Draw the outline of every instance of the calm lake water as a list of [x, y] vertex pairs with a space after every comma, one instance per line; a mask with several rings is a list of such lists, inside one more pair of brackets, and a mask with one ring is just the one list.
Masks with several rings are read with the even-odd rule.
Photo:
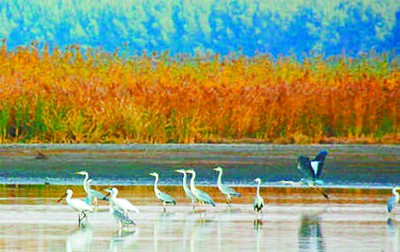
[[[391, 194], [390, 187], [400, 182], [400, 146], [326, 145], [298, 146], [278, 145], [1, 145], [0, 153], [0, 251], [228, 251], [400, 251], [400, 221], [389, 217], [386, 211], [386, 201]], [[94, 189], [101, 190], [113, 184], [120, 189], [120, 197], [128, 199], [142, 211], [138, 214], [131, 214], [137, 225], [127, 230], [120, 231], [110, 216], [107, 203], [102, 202], [98, 211], [89, 215], [89, 220], [82, 228], [78, 227], [78, 214], [64, 203], [56, 203], [57, 198], [69, 187], [74, 191], [74, 197], [83, 198], [85, 194], [81, 185], [84, 178], [73, 173], [80, 170], [87, 170], [93, 179]], [[295, 166], [298, 154], [313, 156], [322, 148], [329, 151], [324, 168], [324, 190], [330, 194], [330, 202], [326, 201], [319, 193], [308, 188], [279, 184], [283, 180], [299, 181], [300, 175]], [[194, 168], [198, 173], [196, 180], [200, 188], [209, 193], [217, 203], [216, 208], [207, 206], [205, 213], [193, 212], [181, 186], [181, 175], [173, 171], [178, 168]], [[233, 186], [242, 194], [242, 198], [234, 198], [231, 209], [226, 205], [224, 197], [215, 186], [217, 174], [211, 169], [218, 165], [225, 168], [224, 182]], [[161, 204], [155, 199], [152, 185], [155, 179], [147, 174], [152, 171], [157, 171], [161, 174], [160, 189], [172, 195], [177, 201], [177, 206], [167, 206], [167, 213], [163, 213]], [[255, 193], [254, 177], [263, 177], [261, 193], [267, 201], [262, 222], [255, 221], [252, 203]], [[39, 150], [46, 155], [46, 159], [35, 158]]]
[[[192, 168], [197, 171], [196, 183], [202, 185], [215, 185], [217, 173], [211, 169], [220, 166], [225, 168], [224, 179], [225, 183], [240, 186], [251, 186], [255, 177], [261, 177], [265, 185], [280, 186], [279, 181], [286, 180], [292, 180], [297, 181], [300, 177], [300, 172], [296, 169], [297, 155], [302, 154], [312, 157], [321, 149], [325, 149], [329, 152], [324, 167], [323, 179], [326, 187], [388, 187], [400, 182], [400, 146], [396, 145], [312, 145], [308, 146], [290, 145], [266, 145], [244, 144], [234, 145], [218, 144], [180, 145], [172, 144], [170, 145], [0, 145], [0, 183], [7, 184], [42, 184], [46, 182], [52, 184], [78, 184], [82, 183], [82, 177], [73, 173], [80, 170], [86, 170], [90, 173], [94, 185], [106, 185], [110, 184], [125, 185], [148, 185], [153, 183], [153, 178], [147, 174], [152, 171], [158, 171], [161, 177], [160, 184], [169, 185], [179, 185], [181, 181], [181, 175], [174, 172], [175, 169]], [[47, 155], [48, 159], [35, 159], [37, 151], [41, 151]]]

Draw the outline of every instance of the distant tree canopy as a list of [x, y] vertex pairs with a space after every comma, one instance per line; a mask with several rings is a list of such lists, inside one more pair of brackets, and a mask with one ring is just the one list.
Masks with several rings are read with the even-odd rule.
[[169, 50], [171, 54], [202, 52], [219, 53], [225, 55], [235, 50], [250, 56], [258, 52], [264, 53], [300, 56], [304, 54], [315, 53], [329, 55], [344, 53], [354, 56], [361, 52], [371, 50], [400, 52], [400, 2], [396, 0], [356, 0], [352, 1], [342, 0], [323, 1], [313, 0], [270, 1], [260, 0], [209, 0], [205, 1], [185, 0], [154, 0], [150, 1], [140, 0], [63, 0], [45, 1], [5, 0], [0, 2], [0, 37], [7, 39], [7, 47], [11, 49], [36, 41], [41, 45], [64, 47], [75, 43], [83, 47], [101, 47], [108, 51], [120, 50], [120, 52], [131, 54], [144, 51], [162, 51]]

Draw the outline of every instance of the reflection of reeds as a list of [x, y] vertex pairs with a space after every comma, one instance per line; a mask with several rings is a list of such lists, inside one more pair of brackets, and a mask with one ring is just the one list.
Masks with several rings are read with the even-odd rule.
[[[30, 202], [37, 204], [39, 198], [41, 203], [46, 202], [53, 204], [57, 204], [57, 200], [68, 188], [72, 189], [77, 198], [82, 198], [86, 197], [85, 193], [81, 185], [8, 185], [1, 185], [0, 197], [8, 198], [8, 200], [0, 201], [0, 204], [20, 204]], [[261, 192], [267, 204], [293, 204], [295, 203], [308, 204], [318, 203], [327, 204], [326, 199], [319, 193], [309, 188], [303, 187], [261, 187]], [[331, 197], [329, 202], [337, 204], [385, 204], [387, 200], [391, 195], [391, 189], [369, 188], [325, 188]], [[117, 186], [119, 190], [119, 197], [128, 199], [136, 205], [152, 206], [157, 205], [161, 205], [154, 195], [154, 189], [152, 185], [145, 186]], [[251, 205], [256, 193], [254, 186], [244, 187], [235, 187], [233, 188], [242, 194], [242, 198], [235, 198], [233, 204], [246, 204]], [[177, 205], [187, 205], [189, 210], [191, 207], [190, 202], [184, 194], [181, 186], [170, 186], [164, 185], [163, 190], [173, 196], [177, 201]], [[226, 199], [216, 187], [204, 186], [199, 186], [199, 189], [203, 190], [209, 194], [215, 201], [217, 205], [226, 205]], [[94, 189], [101, 191], [109, 186], [95, 186]], [[108, 206], [108, 203], [102, 201], [98, 204]]]
[[166, 53], [157, 56], [157, 60], [146, 54], [125, 59], [114, 53], [89, 50], [82, 53], [78, 46], [68, 47], [65, 51], [44, 49], [40, 51], [33, 45], [29, 48], [19, 48], [9, 52], [3, 44], [0, 60], [2, 70], [0, 78], [1, 117], [0, 122], [1, 138], [3, 142], [53, 142], [70, 143], [93, 142], [135, 142], [158, 143], [175, 142], [179, 143], [235, 141], [260, 141], [282, 143], [311, 143], [337, 141], [399, 143], [399, 117], [400, 84], [398, 68], [395, 55], [373, 54], [356, 59], [343, 56], [332, 58], [310, 57], [298, 62], [291, 58], [272, 59], [267, 55], [257, 55], [253, 57], [233, 56], [222, 58], [216, 54], [205, 59], [198, 56], [170, 56]]

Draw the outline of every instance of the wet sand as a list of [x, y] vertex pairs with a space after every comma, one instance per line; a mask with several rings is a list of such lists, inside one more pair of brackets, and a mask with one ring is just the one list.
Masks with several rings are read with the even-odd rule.
[[131, 215], [136, 222], [136, 226], [120, 232], [117, 225], [113, 222], [106, 206], [101, 206], [98, 211], [90, 215], [85, 227], [78, 228], [77, 214], [66, 205], [0, 205], [0, 250], [5, 251], [171, 251], [398, 251], [400, 244], [399, 234], [400, 224], [393, 220], [388, 223], [388, 218], [383, 205], [335, 204], [288, 205], [270, 204], [266, 206], [262, 222], [255, 222], [255, 216], [250, 205], [235, 204], [230, 208], [225, 205], [214, 207], [208, 207], [205, 213], [192, 212], [190, 205], [180, 205], [168, 207], [168, 212], [163, 214], [161, 204], [152, 206], [139, 206], [141, 213]]

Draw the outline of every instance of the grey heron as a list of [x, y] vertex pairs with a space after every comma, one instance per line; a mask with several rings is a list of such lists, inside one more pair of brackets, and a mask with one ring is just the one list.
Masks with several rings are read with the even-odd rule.
[[85, 176], [84, 180], [83, 181], [83, 187], [87, 195], [87, 197], [89, 200], [89, 205], [92, 199], [93, 199], [95, 207], [98, 207], [98, 199], [107, 201], [109, 200], [108, 197], [103, 194], [102, 193], [90, 188], [90, 181], [88, 184], [89, 176], [88, 172], [84, 171], [78, 171], [80, 172], [76, 172], [76, 174]]
[[254, 181], [258, 183], [257, 186], [256, 197], [254, 199], [253, 207], [256, 212], [256, 218], [259, 212], [260, 213], [261, 211], [261, 217], [263, 216], [262, 211], [263, 206], [264, 208], [264, 199], [261, 197], [260, 192], [261, 179], [260, 178], [256, 178]]
[[131, 211], [138, 213], [140, 212], [138, 208], [133, 205], [132, 203], [125, 199], [119, 198], [117, 198], [118, 193], [118, 189], [114, 187], [112, 188], [105, 189], [105, 191], [110, 193], [111, 194], [110, 201], [112, 201], [113, 207], [114, 208], [120, 211], [126, 216], [128, 216], [128, 212]]
[[392, 193], [393, 195], [388, 199], [387, 204], [387, 209], [388, 213], [393, 214], [395, 209], [399, 203], [400, 197], [399, 193], [396, 191], [400, 189], [400, 187], [396, 186], [397, 187], [392, 188]]
[[[128, 215], [122, 211], [120, 211], [118, 207], [114, 205], [114, 202], [112, 198], [109, 201], [109, 211], [112, 216], [119, 226], [120, 229], [124, 227], [125, 226], [132, 225], [136, 225], [134, 221], [130, 219]], [[109, 192], [112, 196], [113, 194], [112, 189], [106, 189], [105, 191]], [[116, 200], [120, 200], [122, 199], [118, 199]]]
[[196, 172], [193, 170], [188, 170], [185, 172], [189, 173], [193, 174], [192, 175], [190, 183], [190, 189], [192, 193], [196, 198], [199, 204], [199, 206], [206, 204], [210, 204], [215, 207], [215, 203], [210, 196], [206, 193], [196, 188], [194, 183], [196, 175]]
[[329, 201], [329, 195], [325, 192], [318, 186], [324, 183], [320, 178], [325, 159], [328, 153], [326, 150], [321, 150], [311, 161], [310, 158], [303, 155], [299, 155], [297, 162], [297, 168], [299, 169], [303, 176], [301, 180], [302, 183], [316, 190], [322, 194]]
[[155, 177], [154, 187], [154, 191], [157, 198], [163, 205], [163, 209], [165, 213], [166, 211], [166, 203], [176, 205], [176, 201], [169, 195], [159, 190], [157, 185], [159, 178], [159, 174], [155, 172], [152, 172], [148, 174]]
[[217, 182], [218, 188], [222, 194], [226, 195], [227, 201], [227, 203], [230, 207], [231, 201], [233, 196], [237, 197], [241, 197], [241, 194], [237, 192], [231, 188], [223, 184], [222, 181], [223, 169], [220, 167], [218, 167], [213, 169], [219, 173]]
[[87, 216], [86, 212], [92, 212], [94, 211], [93, 207], [89, 205], [85, 202], [79, 199], [74, 199], [72, 198], [73, 192], [71, 189], [67, 189], [66, 192], [58, 201], [59, 202], [64, 198], [66, 198], [67, 205], [68, 205], [73, 209], [78, 212], [79, 212], [78, 225], [80, 226], [81, 223]]
[[189, 188], [187, 184], [187, 175], [185, 170], [181, 169], [180, 170], [176, 170], [174, 171], [183, 174], [183, 188], [186, 195], [191, 201], [193, 206], [193, 211], [195, 208], [195, 204], [197, 200], [195, 196], [193, 194]]

